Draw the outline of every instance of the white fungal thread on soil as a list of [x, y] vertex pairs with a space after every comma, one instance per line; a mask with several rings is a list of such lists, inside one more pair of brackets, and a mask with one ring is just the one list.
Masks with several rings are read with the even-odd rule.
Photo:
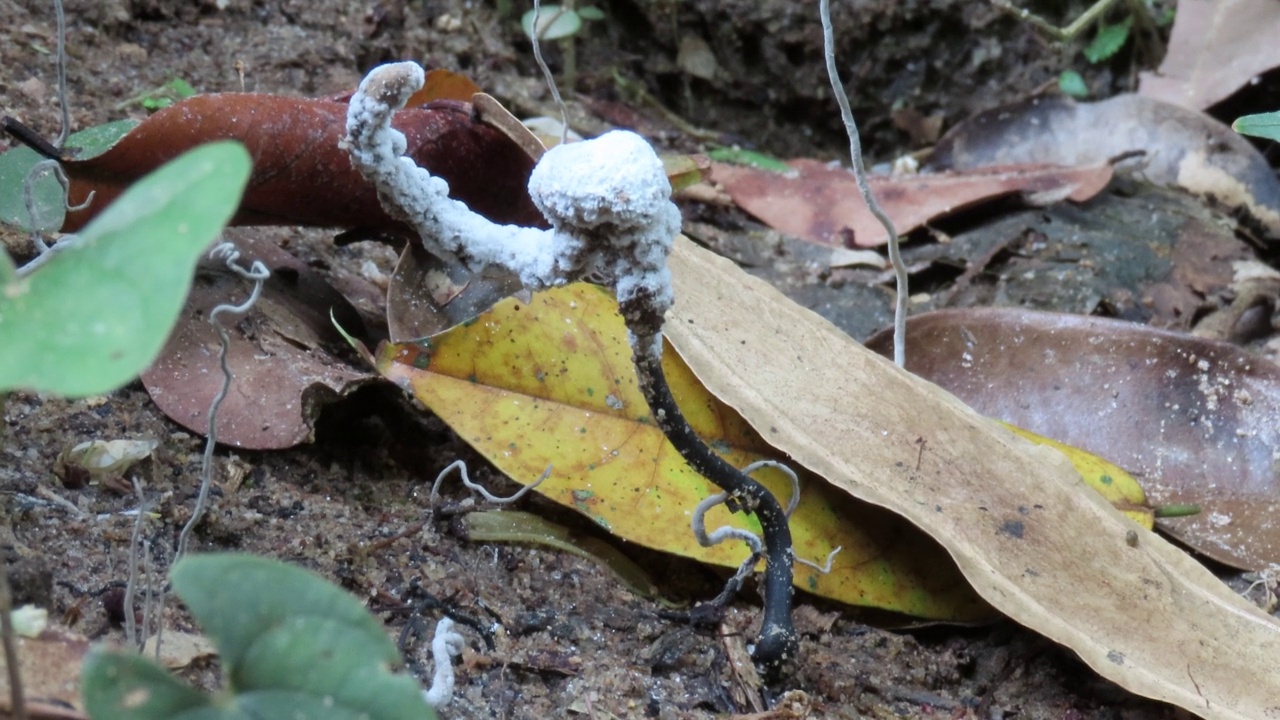
[[905, 367], [905, 328], [909, 297], [907, 269], [901, 256], [899, 237], [893, 222], [880, 206], [871, 190], [866, 177], [858, 129], [836, 65], [834, 34], [829, 0], [820, 0], [819, 12], [823, 35], [824, 58], [829, 79], [849, 140], [853, 174], [861, 195], [869, 210], [884, 228], [888, 237], [888, 252], [895, 278], [896, 289], [893, 344], [894, 362], [898, 367]]
[[[175, 564], [183, 557], [191, 534], [200, 521], [207, 505], [209, 492], [212, 485], [213, 455], [217, 440], [217, 415], [221, 404], [228, 394], [233, 377], [228, 361], [230, 342], [226, 331], [218, 321], [220, 315], [226, 313], [242, 315], [248, 312], [256, 303], [270, 274], [269, 269], [260, 261], [254, 261], [247, 270], [236, 263], [241, 254], [232, 242], [221, 242], [208, 252], [210, 257], [223, 260], [227, 268], [240, 277], [253, 283], [249, 297], [239, 305], [224, 303], [217, 305], [210, 311], [207, 320], [216, 329], [220, 342], [218, 360], [223, 376], [223, 382], [211, 402], [208, 415], [208, 430], [201, 463], [200, 484], [196, 502], [191, 516], [181, 531], [171, 565]], [[159, 659], [162, 642], [163, 623], [159, 623], [156, 634], [156, 658]], [[163, 618], [166, 595], [161, 592], [157, 613]]]
[[429, 506], [432, 510], [439, 505], [439, 489], [446, 476], [456, 468], [465, 487], [485, 498], [488, 502], [500, 505], [511, 504], [517, 501], [548, 478], [552, 471], [552, 466], [548, 466], [537, 480], [523, 487], [512, 495], [504, 498], [491, 493], [481, 485], [470, 480], [465, 461], [457, 460], [446, 467], [439, 473], [433, 483], [429, 499]]
[[560, 93], [551, 71], [544, 59], [541, 52], [541, 4], [540, 0], [533, 0], [533, 14], [530, 26], [530, 39], [535, 62], [542, 73], [552, 95], [553, 101], [561, 114], [560, 144], [567, 144], [570, 131], [567, 106]]
[[229, 349], [229, 338], [226, 331], [218, 321], [220, 315], [226, 313], [244, 315], [257, 303], [266, 280], [270, 277], [270, 270], [260, 261], [254, 261], [247, 270], [236, 264], [241, 254], [232, 242], [224, 242], [215, 246], [209, 253], [209, 257], [223, 260], [227, 268], [242, 278], [253, 282], [249, 297], [239, 305], [225, 303], [215, 306], [210, 312], [207, 319], [216, 329], [221, 345], [218, 358], [224, 381], [211, 402], [208, 417], [208, 429], [201, 467], [201, 482], [196, 504], [191, 517], [181, 531], [174, 559], [174, 564], [184, 556], [190, 534], [203, 515], [212, 481], [212, 465], [213, 453], [217, 440], [217, 429], [216, 424], [218, 409], [228, 393], [233, 376], [227, 361]]
[[434, 709], [439, 709], [451, 702], [454, 693], [455, 677], [452, 666], [452, 658], [461, 654], [465, 643], [464, 638], [454, 630], [454, 622], [446, 616], [437, 623], [435, 635], [432, 642], [431, 650], [434, 668], [431, 688], [422, 691], [422, 696], [425, 702]]
[[[764, 544], [761, 538], [750, 531], [730, 526], [722, 526], [708, 533], [706, 529], [705, 515], [711, 508], [728, 501], [729, 493], [717, 493], [704, 499], [695, 507], [691, 519], [691, 529], [700, 546], [710, 547], [732, 539], [742, 540], [751, 551], [751, 555], [743, 564], [734, 578], [745, 577], [764, 551]], [[749, 476], [757, 470], [766, 467], [777, 469], [787, 475], [791, 482], [792, 492], [785, 513], [788, 518], [793, 514], [799, 503], [800, 495], [800, 486], [798, 477], [792, 469], [780, 462], [769, 460], [755, 461], [741, 469], [742, 473]], [[843, 548], [838, 546], [829, 553], [823, 564], [797, 557], [795, 561], [825, 575], [830, 573], [834, 558]]]

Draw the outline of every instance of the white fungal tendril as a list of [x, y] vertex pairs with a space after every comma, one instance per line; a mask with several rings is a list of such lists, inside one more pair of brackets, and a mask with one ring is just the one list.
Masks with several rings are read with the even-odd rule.
[[227, 362], [229, 339], [225, 329], [216, 321], [222, 313], [245, 314], [258, 300], [265, 282], [270, 277], [270, 270], [260, 261], [254, 261], [249, 269], [245, 269], [236, 264], [241, 254], [233, 243], [223, 242], [215, 246], [208, 255], [212, 258], [222, 260], [227, 268], [239, 276], [253, 283], [249, 297], [239, 305], [225, 303], [214, 306], [207, 319], [215, 328], [221, 343], [219, 361], [223, 376], [223, 383], [211, 403], [208, 418], [209, 428], [202, 460], [201, 485], [191, 517], [181, 531], [174, 559], [175, 563], [184, 555], [190, 534], [201, 519], [207, 503], [208, 492], [212, 484], [212, 458], [217, 439], [217, 413], [230, 388], [232, 374]]
[[701, 501], [695, 508], [691, 520], [691, 529], [699, 544], [707, 548], [731, 539], [742, 540], [751, 549], [753, 556], [763, 552], [764, 545], [762, 539], [754, 533], [743, 529], [730, 526], [721, 526], [708, 534], [705, 524], [705, 514], [712, 508], [725, 502], [728, 498], [728, 493], [720, 493], [710, 496]]
[[821, 565], [813, 561], [802, 558], [796, 557], [795, 561], [800, 564], [807, 566], [819, 573], [825, 575], [830, 574], [833, 564], [834, 558], [843, 550], [842, 546], [836, 546], [827, 556], [824, 563]]
[[387, 208], [414, 227], [428, 249], [442, 258], [456, 258], [474, 272], [496, 265], [514, 273], [529, 290], [538, 290], [592, 277], [614, 288], [620, 302], [641, 294], [654, 296], [665, 310], [674, 301], [665, 261], [680, 226], [680, 212], [670, 200], [671, 189], [662, 162], [644, 139], [632, 132], [614, 131], [591, 140], [557, 146], [546, 153], [532, 172], [528, 186], [532, 199], [553, 227], [549, 230], [495, 224], [448, 196], [448, 184], [403, 156], [407, 147], [405, 136], [390, 126], [391, 117], [424, 82], [423, 69], [415, 63], [405, 62], [379, 66], [364, 79], [349, 106], [346, 135], [342, 142], [357, 169], [374, 185]]
[[473, 492], [482, 496], [488, 502], [501, 505], [514, 503], [548, 478], [552, 470], [552, 466], [548, 466], [537, 480], [523, 487], [511, 496], [505, 497], [495, 496], [481, 485], [470, 480], [465, 461], [457, 460], [449, 465], [440, 472], [433, 483], [429, 499], [429, 506], [434, 509], [439, 503], [439, 489], [446, 476], [452, 471], [457, 469], [464, 486]]
[[[691, 529], [700, 545], [707, 548], [734, 538], [744, 542], [752, 552], [734, 577], [735, 581], [745, 576], [755, 564], [764, 550], [763, 540], [753, 532], [730, 526], [722, 526], [708, 533], [706, 529], [705, 516], [710, 509], [727, 501], [728, 493], [719, 493], [705, 498], [696, 506], [691, 519]], [[786, 511], [787, 518], [794, 512], [799, 503], [800, 493], [799, 479], [795, 472], [783, 463], [770, 460], [755, 461], [741, 469], [744, 475], [750, 475], [761, 468], [770, 467], [781, 471], [791, 479], [792, 491]], [[843, 548], [839, 545], [829, 553], [824, 563], [820, 565], [813, 561], [796, 557], [795, 561], [825, 575], [830, 573], [834, 558]]]
[[434, 666], [432, 684], [430, 688], [422, 691], [423, 700], [434, 709], [438, 709], [450, 703], [453, 698], [455, 678], [452, 666], [452, 658], [461, 654], [465, 644], [464, 638], [454, 630], [454, 622], [446, 616], [437, 623], [435, 635], [432, 642], [431, 650]]
[[70, 180], [57, 160], [45, 159], [33, 165], [23, 180], [23, 197], [24, 205], [31, 223], [31, 240], [38, 253], [37, 257], [17, 270], [19, 277], [25, 277], [57, 254], [80, 244], [79, 238], [72, 234], [65, 235], [52, 246], [48, 245], [38, 228], [43, 226], [44, 219], [40, 216], [38, 203], [35, 198], [35, 186], [44, 175], [52, 174], [61, 191], [61, 202], [68, 211], [81, 210], [89, 206], [94, 196], [94, 192], [90, 192], [84, 202], [78, 205], [73, 205], [69, 203]]
[[800, 484], [797, 474], [786, 465], [780, 462], [771, 460], [760, 460], [752, 463], [742, 468], [740, 472], [749, 476], [759, 469], [767, 467], [776, 469], [788, 476], [792, 485], [792, 492], [785, 513], [788, 518], [793, 514], [799, 503], [800, 497]]

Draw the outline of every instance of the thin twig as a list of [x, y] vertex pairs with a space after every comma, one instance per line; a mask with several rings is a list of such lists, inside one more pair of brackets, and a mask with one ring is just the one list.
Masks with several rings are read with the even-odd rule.
[[73, 503], [43, 485], [38, 485], [35, 490], [35, 494], [65, 509], [77, 518], [85, 518], [89, 515]]
[[16, 645], [15, 632], [12, 619], [12, 598], [11, 589], [8, 579], [8, 565], [3, 553], [0, 553], [0, 643], [2, 643], [10, 692], [10, 708], [14, 720], [26, 720], [27, 714], [19, 659]]
[[543, 74], [554, 101], [561, 114], [562, 121], [561, 140], [562, 144], [568, 141], [569, 125], [567, 106], [563, 100], [551, 71], [542, 56], [540, 42], [542, 32], [539, 27], [541, 9], [540, 0], [534, 0], [530, 34], [535, 61]]
[[834, 37], [828, 0], [820, 0], [820, 12], [824, 41], [824, 52], [827, 71], [850, 142], [850, 151], [855, 179], [861, 194], [870, 211], [883, 226], [889, 238], [888, 249], [896, 280], [896, 293], [894, 323], [894, 363], [900, 367], [905, 367], [905, 327], [908, 304], [908, 276], [900, 251], [898, 234], [892, 221], [883, 210], [872, 193], [866, 177], [858, 131], [848, 97], [845, 91], [836, 66]]
[[136, 618], [134, 613], [135, 597], [138, 579], [138, 564], [139, 544], [142, 528], [146, 513], [146, 500], [140, 483], [136, 478], [132, 480], [133, 489], [138, 500], [138, 509], [130, 539], [129, 549], [127, 578], [124, 596], [124, 618], [126, 642], [136, 649], [141, 649], [142, 645], [138, 635]]
[[58, 94], [61, 116], [61, 125], [59, 134], [53, 145], [61, 151], [70, 133], [70, 125], [67, 84], [66, 21], [62, 0], [54, 0], [57, 29], [57, 74]]

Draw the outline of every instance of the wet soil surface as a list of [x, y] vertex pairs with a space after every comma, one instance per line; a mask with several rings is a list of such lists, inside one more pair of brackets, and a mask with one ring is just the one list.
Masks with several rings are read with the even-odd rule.
[[[396, 637], [412, 622], [434, 623], [445, 610], [502, 624], [490, 645], [473, 630], [459, 668], [458, 698], [441, 715], [456, 718], [631, 717], [706, 718], [763, 709], [744, 672], [732, 662], [758, 622], [758, 599], [749, 588], [718, 627], [698, 628], [660, 617], [664, 604], [632, 594], [608, 571], [581, 557], [538, 548], [466, 542], [448, 519], [426, 521], [429, 483], [449, 462], [465, 459], [475, 479], [499, 493], [512, 488], [439, 421], [386, 387], [374, 386], [324, 410], [314, 443], [279, 452], [218, 451], [212, 509], [193, 540], [197, 551], [236, 550], [276, 557], [314, 569], [367, 601]], [[178, 76], [203, 92], [247, 89], [295, 96], [349, 91], [372, 63], [405, 58], [464, 72], [520, 114], [552, 113], [510, 4], [442, 0], [408, 3], [347, 0], [69, 0], [70, 102], [73, 128], [144, 113], [136, 99]], [[109, 396], [71, 401], [16, 392], [7, 400], [0, 429], [0, 529], [17, 601], [38, 603], [94, 639], [121, 642], [120, 610], [103, 601], [126, 580], [137, 499], [127, 488], [138, 479], [152, 516], [145, 525], [152, 567], [164, 568], [197, 494], [202, 440], [163, 417], [136, 382]], [[606, 19], [592, 24], [576, 49], [579, 79], [574, 115], [588, 132], [631, 114], [656, 143], [686, 150], [698, 145], [614, 80], [616, 72], [697, 126], [783, 156], [836, 157], [846, 148], [825, 83], [815, 3], [735, 0], [618, 0], [604, 5]], [[780, 717], [1162, 718], [1177, 714], [1098, 679], [1068, 652], [1012, 624], [888, 631], [866, 623], [883, 618], [801, 597], [797, 614], [802, 636], [800, 667]], [[983, 3], [954, 0], [835, 2], [842, 23], [840, 52], [873, 159], [886, 159], [922, 141], [905, 130], [904, 109], [951, 124], [973, 111], [1012, 99], [1057, 76], [1068, 56]], [[56, 135], [55, 25], [50, 2], [0, 0], [0, 100], [4, 112], [49, 135]], [[52, 473], [59, 452], [88, 439], [153, 438], [160, 443], [155, 455], [119, 482], [68, 487]], [[623, 547], [652, 571], [666, 601], [689, 602], [714, 596], [721, 580], [712, 570], [638, 548]], [[314, 266], [340, 267], [370, 260], [369, 252], [332, 246], [326, 233], [297, 233]], [[1125, 86], [1127, 75], [1108, 66], [1092, 69], [1087, 77], [1101, 91]], [[592, 534], [589, 525], [535, 498], [523, 507]], [[712, 69], [680, 61], [680, 47], [711, 49]], [[172, 604], [163, 620], [167, 628], [196, 631], [183, 611]], [[186, 671], [196, 683], [216, 684], [215, 667], [200, 663]], [[408, 642], [411, 669], [422, 672], [426, 642]], [[30, 253], [20, 237], [6, 236], [15, 254]], [[547, 50], [556, 69], [564, 67], [562, 47]], [[447, 499], [461, 500], [461, 490], [446, 486]], [[388, 273], [389, 254], [372, 254]]]

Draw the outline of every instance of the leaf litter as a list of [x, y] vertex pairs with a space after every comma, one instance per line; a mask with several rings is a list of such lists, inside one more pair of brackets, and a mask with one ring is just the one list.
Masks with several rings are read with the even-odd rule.
[[[537, 293], [528, 304], [508, 299], [472, 322], [418, 345], [385, 345], [376, 352], [379, 372], [412, 393], [505, 474], [523, 485], [536, 481], [550, 464], [552, 474], [536, 488], [539, 493], [585, 515], [618, 537], [702, 561], [736, 569], [746, 557], [746, 548], [732, 542], [703, 548], [687, 529], [694, 506], [718, 490], [688, 468], [647, 414], [648, 409], [638, 388], [623, 324], [612, 296], [593, 286], [574, 285]], [[800, 503], [791, 521], [797, 556], [820, 563], [839, 546], [830, 575], [798, 567], [796, 585], [818, 595], [857, 605], [889, 609], [925, 618], [967, 621], [988, 617], [989, 608], [974, 597], [934, 543], [900, 519], [844, 497], [813, 477], [802, 477]], [[780, 459], [734, 412], [707, 394], [674, 352], [664, 353], [664, 367], [674, 392], [694, 429], [735, 466], [765, 458]], [[757, 521], [718, 508], [709, 512], [708, 525], [732, 524], [758, 533]], [[789, 483], [776, 471], [764, 471], [756, 476], [782, 497], [790, 497]]]
[[[70, 204], [87, 204], [84, 209], [69, 211], [62, 231], [71, 233], [83, 225], [132, 182], [165, 161], [197, 145], [219, 139], [237, 139], [245, 144], [253, 159], [254, 170], [234, 224], [358, 227], [374, 231], [400, 232], [405, 226], [384, 212], [374, 192], [351, 165], [338, 143], [343, 133], [347, 104], [326, 99], [309, 99], [247, 93], [196, 95], [155, 113], [120, 138], [106, 151], [87, 159], [68, 159], [62, 163], [71, 181]], [[539, 225], [543, 219], [529, 200], [525, 188], [533, 163], [521, 148], [500, 131], [474, 118], [470, 103], [442, 99], [397, 113], [396, 126], [408, 136], [408, 151], [420, 164], [448, 180], [454, 197], [497, 221]]]
[[1280, 181], [1260, 153], [1250, 143], [1223, 124], [1203, 113], [1138, 95], [1121, 95], [1100, 102], [1082, 103], [1061, 97], [1040, 97], [981, 113], [949, 130], [940, 141], [926, 165], [937, 170], [968, 169], [1014, 163], [1044, 163], [1063, 166], [1084, 166], [1124, 158], [1118, 167], [1134, 173], [1146, 181], [1162, 187], [1176, 187], [1241, 214], [1268, 239], [1280, 238]]
[[[219, 442], [246, 449], [279, 449], [311, 440], [315, 418], [323, 405], [345, 395], [374, 377], [369, 370], [351, 365], [337, 355], [347, 346], [332, 324], [330, 312], [347, 330], [356, 331], [363, 326], [360, 313], [315, 270], [265, 238], [242, 232], [237, 242], [245, 256], [264, 262], [272, 272], [256, 305], [245, 318], [227, 328], [231, 343], [227, 359], [234, 378], [233, 390], [220, 407], [218, 418]], [[233, 297], [244, 297], [249, 286], [221, 263], [206, 259], [198, 268], [190, 296], [178, 323], [156, 361], [142, 375], [142, 381], [158, 407], [174, 421], [202, 435], [208, 432], [208, 406], [222, 384], [217, 333], [207, 319], [211, 309]]]
[[[1109, 459], [1138, 477], [1153, 505], [1193, 504], [1202, 509], [1196, 516], [1158, 520], [1160, 528], [1209, 557], [1237, 568], [1259, 570], [1280, 563], [1280, 412], [1280, 367], [1231, 345], [1115, 320], [1005, 308], [975, 308], [923, 314], [908, 320], [908, 370], [949, 391], [981, 413], [1004, 420]], [[883, 334], [868, 340], [867, 347], [885, 354], [889, 339]]]
[[1035, 446], [994, 425], [936, 386], [904, 373], [728, 262], [686, 243], [678, 243], [671, 260], [678, 298], [667, 335], [709, 390], [740, 413], [774, 448], [853, 495], [901, 514], [943, 544], [980, 594], [1005, 614], [1075, 651], [1095, 671], [1134, 692], [1171, 703], [1207, 718], [1255, 718], [1279, 711], [1280, 683], [1269, 668], [1280, 647], [1280, 626], [1231, 591], [1188, 555], [1151, 533], [1130, 544], [1135, 525], [1094, 494], [1081, 492], [1079, 476], [1058, 452]]
[[1208, 108], [1253, 82], [1258, 75], [1280, 65], [1280, 49], [1275, 42], [1275, 29], [1280, 21], [1280, 7], [1268, 0], [1184, 0], [1178, 4], [1167, 52], [1158, 70], [1140, 72], [1139, 93], [1144, 96], [1198, 110]]
[[[849, 170], [806, 158], [787, 162], [792, 172], [780, 173], [743, 165], [713, 163], [711, 179], [722, 186], [739, 206], [773, 228], [819, 244], [848, 248], [878, 247], [888, 242], [886, 231], [860, 200], [854, 177]], [[1084, 201], [1103, 189], [1111, 177], [1111, 169], [1104, 161], [1088, 167], [1068, 168], [1011, 165], [959, 172], [869, 177], [871, 188], [902, 235], [938, 217], [949, 215], [971, 206], [1018, 193], [1036, 204], [1063, 199]]]
[[[241, 22], [241, 20], [236, 13], [228, 13], [224, 15], [228, 23], [228, 27], [234, 27], [239, 22]], [[352, 579], [352, 582], [364, 585], [369, 585], [371, 579], [367, 578], [358, 577], [358, 574], [357, 577]], [[291, 489], [297, 489], [297, 486], [295, 486], [291, 483], [282, 483], [283, 488], [275, 488], [278, 489], [284, 489], [284, 491], [291, 491]], [[288, 61], [289, 64], [289, 68], [293, 68], [296, 63], [296, 58], [291, 57]], [[161, 54], [160, 51], [163, 50], [163, 47], [157, 47], [155, 55], [156, 55], [158, 59]], [[518, 592], [518, 588], [511, 588], [512, 593]], [[898, 642], [892, 638], [888, 638], [888, 642]], [[648, 691], [651, 693], [655, 692], [653, 688], [648, 688]], [[264, 459], [264, 465], [271, 460], [269, 459]], [[308, 82], [310, 82], [312, 78], [308, 75]], [[290, 455], [296, 459], [297, 459], [298, 455]], [[224, 19], [223, 17], [219, 17], [219, 22]], [[319, 503], [321, 500], [315, 500], [315, 503]], [[294, 72], [294, 68], [288, 71], [290, 72]], [[494, 679], [496, 683], [501, 679]], [[860, 688], [858, 692], [863, 692]], [[495, 557], [497, 557], [497, 553], [495, 553]], [[381, 522], [381, 519], [377, 520]], [[276, 547], [275, 550], [279, 550]], [[357, 571], [361, 571], [358, 568]], [[164, 61], [162, 60], [156, 60], [159, 61]], [[178, 468], [173, 468], [176, 470]], [[382, 517], [385, 519], [385, 516]]]

